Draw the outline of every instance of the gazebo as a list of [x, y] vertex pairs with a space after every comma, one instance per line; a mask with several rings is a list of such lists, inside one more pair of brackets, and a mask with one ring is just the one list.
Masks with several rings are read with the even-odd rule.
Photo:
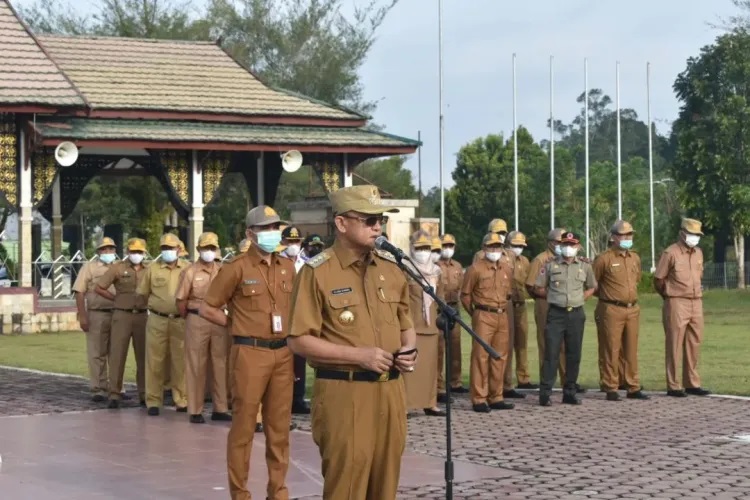
[[[72, 212], [84, 187], [94, 176], [113, 174], [124, 169], [138, 169], [159, 179], [176, 211], [189, 222], [188, 248], [193, 248], [203, 228], [203, 208], [211, 202], [225, 174], [238, 171], [246, 181], [254, 203], [273, 205], [282, 172], [281, 155], [290, 150], [299, 150], [320, 179], [327, 192], [352, 184], [352, 170], [365, 159], [416, 152], [419, 142], [367, 129], [367, 116], [265, 84], [222, 49], [219, 43], [84, 36], [78, 37], [35, 35], [22, 21], [7, 0], [0, 0], [0, 193], [7, 205], [19, 213], [18, 293], [32, 293], [32, 213], [35, 208], [52, 223], [52, 255], [61, 253], [63, 220]], [[62, 168], [54, 159], [54, 149], [63, 141], [73, 142], [80, 150], [75, 164]]]

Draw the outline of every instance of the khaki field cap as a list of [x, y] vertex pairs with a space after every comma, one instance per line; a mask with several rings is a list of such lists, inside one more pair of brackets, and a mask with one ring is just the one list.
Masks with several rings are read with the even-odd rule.
[[547, 238], [548, 241], [560, 241], [562, 237], [563, 233], [565, 233], [566, 232], [564, 228], [555, 228], [548, 233]]
[[515, 246], [522, 246], [526, 247], [527, 245], [525, 236], [522, 232], [518, 231], [514, 231], [508, 234], [508, 238], [510, 242], [510, 245]]
[[420, 230], [412, 234], [410, 238], [411, 245], [415, 248], [428, 247], [432, 249], [432, 243], [431, 239], [428, 234]]
[[443, 234], [441, 241], [442, 245], [456, 245], [456, 241], [454, 236], [451, 234], [445, 234], [444, 236]]
[[629, 222], [623, 220], [619, 220], [614, 223], [611, 229], [611, 233], [619, 235], [634, 234], [634, 230], [632, 226]]
[[189, 255], [189, 254], [186, 249], [184, 242], [183, 243], [180, 239], [179, 243], [179, 247], [178, 256], [180, 257], [184, 257]]
[[109, 237], [103, 237], [99, 245], [97, 246], [97, 250], [107, 247], [115, 247], [116, 249], [116, 245], [113, 239]]
[[703, 236], [704, 234], [702, 231], [702, 223], [696, 219], [684, 218], [681, 225], [681, 229], [688, 233]]
[[144, 240], [139, 238], [130, 238], [127, 243], [127, 248], [128, 252], [146, 252], [146, 244]]
[[483, 239], [482, 244], [483, 246], [496, 245], [503, 245], [503, 243], [500, 238], [498, 234], [497, 234], [493, 232], [485, 235]]
[[177, 236], [171, 233], [164, 233], [160, 240], [160, 246], [164, 246], [173, 247], [179, 250], [181, 242]]
[[372, 185], [361, 185], [359, 186], [345, 187], [329, 193], [329, 198], [334, 214], [339, 215], [352, 211], [370, 215], [389, 213], [398, 213], [399, 209], [388, 207], [383, 205], [378, 188]]
[[278, 223], [279, 224], [289, 224], [285, 221], [282, 221], [276, 211], [272, 207], [264, 205], [259, 205], [248, 212], [245, 219], [246, 227], [265, 226]]
[[213, 246], [218, 248], [219, 246], [218, 236], [212, 232], [203, 232], [199, 237], [198, 244], [198, 248], [203, 248]]
[[506, 221], [502, 219], [493, 219], [488, 226], [488, 232], [490, 233], [507, 232], [508, 229]]
[[433, 251], [442, 249], [442, 243], [440, 238], [439, 237], [435, 237], [430, 241], [432, 241], [431, 248]]

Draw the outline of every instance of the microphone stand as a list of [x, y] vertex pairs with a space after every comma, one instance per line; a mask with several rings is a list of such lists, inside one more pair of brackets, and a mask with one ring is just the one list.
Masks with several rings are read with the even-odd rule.
[[454, 471], [452, 455], [451, 387], [450, 382], [452, 373], [451, 366], [451, 347], [450, 336], [455, 324], [459, 325], [488, 353], [491, 358], [496, 360], [502, 358], [497, 352], [474, 332], [472, 328], [460, 318], [460, 312], [450, 306], [444, 301], [438, 297], [433, 287], [426, 283], [424, 277], [413, 270], [402, 262], [404, 256], [394, 255], [398, 267], [413, 279], [436, 303], [439, 309], [440, 313], [437, 319], [437, 325], [442, 331], [445, 341], [446, 398], [446, 457], [444, 471], [446, 494], [446, 500], [453, 500], [453, 489]]

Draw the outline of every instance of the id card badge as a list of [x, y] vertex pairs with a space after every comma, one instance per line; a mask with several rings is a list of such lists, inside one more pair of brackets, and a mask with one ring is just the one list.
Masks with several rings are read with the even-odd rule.
[[281, 333], [283, 332], [282, 325], [282, 318], [280, 315], [276, 314], [272, 314], [272, 329], [273, 333]]

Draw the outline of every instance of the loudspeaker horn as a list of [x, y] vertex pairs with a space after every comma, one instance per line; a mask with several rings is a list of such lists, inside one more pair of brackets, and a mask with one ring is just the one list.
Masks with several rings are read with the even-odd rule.
[[58, 163], [63, 167], [67, 167], [73, 165], [77, 160], [79, 154], [76, 145], [71, 142], [66, 141], [59, 144], [55, 150], [55, 158]]
[[285, 171], [290, 172], [294, 172], [300, 169], [302, 165], [303, 161], [302, 155], [299, 151], [295, 150], [291, 150], [281, 156], [282, 167]]

